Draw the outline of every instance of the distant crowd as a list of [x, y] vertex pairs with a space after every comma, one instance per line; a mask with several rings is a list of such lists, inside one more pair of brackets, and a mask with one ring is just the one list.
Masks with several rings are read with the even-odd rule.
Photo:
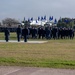
[[[24, 40], [24, 42], [27, 42], [27, 39], [31, 39], [29, 38], [34, 39], [55, 39], [53, 40], [58, 39], [73, 39], [74, 37], [74, 30], [71, 28], [67, 28], [63, 27], [65, 28], [51, 27], [37, 27], [39, 28], [31, 27], [26, 27], [26, 26], [23, 28], [21, 28], [20, 24], [16, 30], [18, 43], [22, 37]], [[8, 28], [6, 28], [5, 31], [5, 39], [8, 43], [10, 32]]]
[[44, 27], [46, 28], [42, 27], [38, 28], [39, 29], [32, 27], [34, 28], [31, 28], [29, 29], [30, 33], [28, 34], [32, 35], [32, 38], [40, 38], [38, 39], [42, 38], [43, 39], [44, 38], [49, 39], [53, 39], [51, 38], [56, 39], [63, 39], [68, 38], [73, 39], [74, 37], [74, 30], [71, 28], [62, 28], [52, 27], [54, 28], [48, 27]]

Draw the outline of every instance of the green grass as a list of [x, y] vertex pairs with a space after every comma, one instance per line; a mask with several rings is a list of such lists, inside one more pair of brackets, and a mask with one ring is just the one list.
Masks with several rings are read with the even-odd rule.
[[[11, 40], [15, 40], [17, 36], [16, 33], [12, 33], [14, 32], [10, 33], [10, 38]], [[3, 32], [1, 33], [0, 34], [0, 40], [4, 40], [5, 38], [3, 37], [5, 37]]]
[[[66, 68], [75, 69], [75, 39], [72, 40], [68, 39], [64, 39], [62, 40], [46, 40], [49, 42], [41, 44], [36, 44], [20, 43], [0, 43], [0, 65], [9, 66], [19, 66], [34, 67], [42, 67], [57, 68]], [[16, 37], [15, 33], [11, 33], [11, 38], [9, 39], [16, 39]], [[0, 33], [0, 39], [3, 39], [3, 33]]]

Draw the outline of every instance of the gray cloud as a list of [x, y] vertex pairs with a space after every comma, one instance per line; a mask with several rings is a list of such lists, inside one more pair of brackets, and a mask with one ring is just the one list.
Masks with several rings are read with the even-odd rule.
[[56, 18], [60, 18], [60, 16], [63, 17], [71, 17], [72, 18], [73, 17], [74, 19], [75, 15], [75, 9], [74, 11], [75, 3], [74, 5], [75, 1], [75, 0], [0, 0], [0, 20], [1, 20], [7, 17], [13, 17], [11, 18], [21, 19], [21, 20], [25, 17], [27, 18], [30, 17], [34, 16], [32, 17], [37, 18], [39, 16], [44, 16], [45, 15], [50, 16], [54, 16]]

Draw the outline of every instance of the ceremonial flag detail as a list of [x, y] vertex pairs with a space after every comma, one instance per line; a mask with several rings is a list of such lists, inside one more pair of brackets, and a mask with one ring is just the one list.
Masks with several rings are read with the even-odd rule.
[[44, 16], [44, 20], [46, 20], [46, 16]]
[[50, 15], [49, 20], [49, 21], [53, 20], [53, 16], [51, 17]]
[[41, 22], [43, 19], [43, 17], [41, 17]]
[[55, 19], [54, 22], [54, 24], [57, 24], [57, 19]]
[[32, 16], [31, 21], [33, 21], [33, 17]]
[[38, 17], [38, 22], [40, 19], [40, 17]]

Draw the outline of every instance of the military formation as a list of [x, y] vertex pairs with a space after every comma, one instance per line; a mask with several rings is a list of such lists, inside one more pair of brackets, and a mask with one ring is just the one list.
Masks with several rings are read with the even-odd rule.
[[65, 28], [52, 27], [42, 27], [36, 28], [32, 27], [34, 28], [29, 28], [30, 32], [30, 34], [34, 40], [36, 38], [41, 39], [45, 39], [43, 38], [48, 39], [68, 39], [66, 38], [70, 39], [73, 39], [74, 37], [74, 30], [71, 28], [67, 28], [63, 27]]
[[[16, 30], [17, 36], [17, 40], [19, 43], [22, 37], [24, 40], [24, 42], [27, 42], [27, 39], [45, 39], [49, 40], [50, 39], [55, 39], [53, 40], [58, 39], [73, 39], [74, 37], [74, 30], [71, 28], [67, 28], [63, 27], [65, 28], [51, 27], [47, 26], [49, 27], [26, 27], [26, 26], [23, 28], [19, 25], [17, 29]], [[8, 42], [10, 33], [9, 29], [6, 28], [5, 31], [5, 38], [6, 42]]]

